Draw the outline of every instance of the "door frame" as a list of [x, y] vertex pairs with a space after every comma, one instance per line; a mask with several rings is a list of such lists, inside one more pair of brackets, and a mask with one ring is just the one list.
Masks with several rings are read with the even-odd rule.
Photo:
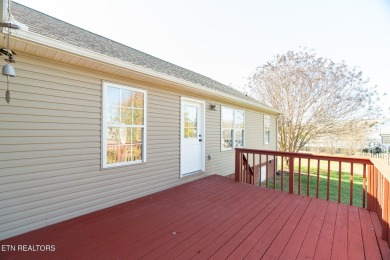
[[206, 141], [205, 136], [205, 101], [185, 97], [181, 97], [180, 119], [180, 178], [191, 175], [191, 173], [183, 173], [183, 163], [184, 163], [182, 159], [183, 157], [183, 150], [182, 148], [184, 136], [183, 134], [184, 132], [184, 113], [183, 115], [184, 107], [184, 103], [187, 102], [191, 102], [199, 104], [201, 108], [200, 114], [202, 118], [201, 117], [200, 124], [201, 124], [200, 128], [202, 133], [201, 152], [201, 167], [200, 171], [205, 172], [205, 145]]

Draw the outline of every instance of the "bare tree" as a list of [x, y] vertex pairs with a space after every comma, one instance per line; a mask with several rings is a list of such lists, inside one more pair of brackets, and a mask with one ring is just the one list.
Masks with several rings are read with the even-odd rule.
[[360, 70], [348, 67], [344, 62], [336, 63], [328, 59], [317, 57], [315, 53], [303, 49], [297, 52], [289, 51], [284, 54], [275, 56], [273, 60], [262, 66], [258, 67], [250, 79], [250, 86], [254, 94], [259, 100], [280, 110], [283, 114], [279, 119], [279, 150], [294, 152], [298, 151], [311, 140], [323, 136], [348, 135], [352, 124], [378, 115], [378, 109], [375, 104], [376, 90], [367, 86], [368, 80], [364, 79]]

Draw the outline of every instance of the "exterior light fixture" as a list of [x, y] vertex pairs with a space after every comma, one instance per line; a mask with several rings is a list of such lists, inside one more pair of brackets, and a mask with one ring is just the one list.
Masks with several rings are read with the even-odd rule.
[[2, 71], [2, 75], [9, 77], [15, 77], [15, 71], [11, 64], [9, 63], [7, 63], [7, 64], [3, 66]]
[[215, 111], [216, 111], [216, 105], [214, 104], [210, 104], [210, 110]]

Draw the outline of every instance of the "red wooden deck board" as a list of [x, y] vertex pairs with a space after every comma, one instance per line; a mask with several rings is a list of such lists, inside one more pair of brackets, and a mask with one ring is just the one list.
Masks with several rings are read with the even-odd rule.
[[[256, 210], [256, 207], [260, 204], [259, 202], [267, 199], [271, 194], [270, 190], [266, 189], [260, 193], [256, 192], [252, 198], [251, 196], [251, 203], [249, 204], [242, 203], [236, 207], [227, 214], [223, 215], [219, 220], [212, 223], [192, 236], [185, 240], [181, 243], [178, 243], [176, 247], [172, 250], [164, 247], [164, 253], [160, 254], [160, 257], [164, 259], [172, 259], [178, 256], [195, 244], [199, 245], [201, 239], [213, 234], [217, 233], [218, 227], [225, 226], [231, 226], [242, 218], [242, 215], [247, 215]], [[195, 253], [190, 254], [195, 256]]]
[[381, 259], [381, 256], [380, 251], [377, 244], [375, 231], [373, 225], [371, 221], [370, 213], [367, 210], [359, 208], [359, 212], [361, 224], [361, 228], [363, 241], [364, 250], [366, 259]]
[[320, 200], [314, 216], [309, 227], [309, 229], [306, 235], [298, 254], [297, 259], [313, 259], [321, 230], [323, 222], [327, 208], [329, 202], [328, 202], [324, 200]]
[[363, 209], [321, 200], [243, 184], [220, 176], [212, 176], [170, 189], [93, 213], [9, 239], [0, 241], [0, 245], [10, 245], [25, 244], [30, 245], [47, 244], [56, 246], [56, 252], [0, 252], [0, 259], [113, 259], [117, 258], [124, 259], [193, 259], [223, 259], [260, 258], [265, 259], [330, 258], [330, 251], [333, 258], [346, 256], [350, 259], [390, 259], [389, 247], [381, 238], [381, 229], [379, 221], [375, 214]]
[[337, 203], [330, 202], [328, 206], [323, 224], [321, 230], [317, 244], [315, 255], [316, 260], [317, 259], [331, 259], [331, 256], [333, 241], [335, 225], [337, 215], [337, 211], [338, 205]]
[[[186, 209], [181, 207], [186, 201], [185, 197], [175, 199], [169, 192], [163, 191], [126, 203], [125, 203], [89, 214], [54, 225], [13, 238], [13, 244], [24, 244], [28, 241], [34, 241], [37, 236], [41, 244], [49, 244], [53, 242], [53, 238], [60, 234], [62, 239], [56, 240], [56, 250], [78, 251], [92, 245], [90, 242], [92, 237], [98, 241], [100, 237], [104, 238], [106, 232], [110, 232], [114, 233], [126, 228], [126, 225], [118, 226], [117, 223], [126, 223], [130, 216], [133, 223], [128, 221], [132, 228], [136, 229], [140, 226], [132, 225], [138, 221], [144, 221], [147, 215], [149, 221], [158, 220], [159, 216], [155, 216], [148, 214], [148, 208], [163, 207], [165, 203], [173, 203], [178, 205], [177, 212], [182, 212]], [[223, 185], [226, 183], [226, 187], [232, 187], [228, 182], [213, 180], [208, 181], [201, 179], [198, 185], [190, 183], [177, 187], [177, 192], [188, 190], [189, 196], [209, 196], [214, 190], [214, 186]], [[149, 207], [138, 207], [143, 203], [147, 203]], [[188, 205], [188, 209], [196, 205]], [[204, 184], [208, 189], [202, 189]], [[115, 218], [109, 217], [108, 216], [113, 216], [114, 214]], [[175, 212], [170, 212], [174, 216]], [[69, 244], [70, 240], [74, 243]]]
[[[312, 220], [315, 214], [319, 201], [318, 199], [311, 199], [310, 203], [300, 221], [293, 233], [287, 244], [284, 248], [279, 258], [287, 260], [296, 258], [298, 254], [306, 235]], [[309, 196], [305, 198], [310, 198]]]
[[[244, 202], [253, 198], [256, 192], [253, 190], [246, 192], [245, 196], [239, 196], [227, 197], [225, 201], [220, 201], [217, 206], [212, 205], [209, 209], [204, 208], [202, 211], [197, 212], [199, 217], [197, 218], [192, 217], [186, 222], [181, 225], [176, 225], [177, 234], [173, 236], [169, 234], [169, 235], [165, 241], [162, 239], [158, 239], [158, 244], [159, 245], [155, 246], [156, 242], [154, 239], [153, 242], [145, 244], [145, 249], [150, 253], [146, 254], [139, 253], [142, 256], [151, 259], [158, 257], [159, 255], [176, 246], [181, 241], [193, 236], [196, 233], [202, 229], [205, 229], [210, 223], [212, 224], [217, 221], [227, 217], [228, 216], [235, 211], [241, 207]], [[139, 255], [135, 255], [137, 258]]]
[[373, 224], [377, 239], [377, 240], [381, 254], [383, 259], [390, 259], [390, 250], [388, 245], [387, 242], [382, 239], [382, 228], [378, 217], [376, 213], [377, 212], [370, 212], [371, 219]]
[[[227, 220], [232, 218], [236, 215], [240, 215], [244, 214], [243, 210], [244, 211], [249, 213], [253, 208], [256, 201], [265, 199], [268, 193], [266, 192], [259, 193], [254, 190], [247, 192], [246, 191], [247, 195], [240, 197], [240, 200], [236, 200], [235, 202], [233, 198], [229, 206], [229, 210], [223, 214], [220, 214], [221, 212], [214, 218], [214, 216], [207, 216], [209, 219], [209, 221], [201, 222], [200, 225], [192, 225], [191, 230], [185, 234], [177, 236], [172, 240], [155, 250], [144, 256], [146, 260], [147, 259], [153, 259], [163, 256], [170, 259], [176, 256], [183, 251], [190, 245], [195, 243], [198, 241], [212, 230], [219, 226], [224, 225]], [[249, 200], [253, 202], [251, 204], [244, 203]], [[184, 242], [187, 242], [187, 246], [180, 245]], [[209, 215], [208, 212], [204, 212], [205, 215]]]
[[338, 204], [338, 208], [336, 221], [335, 226], [335, 231], [332, 250], [332, 258], [337, 259], [347, 259], [348, 257], [347, 247], [348, 237], [348, 206], [344, 204]]
[[223, 245], [233, 236], [239, 232], [245, 233], [242, 228], [249, 223], [253, 218], [257, 217], [260, 213], [268, 210], [267, 207], [275, 207], [271, 204], [277, 203], [287, 195], [286, 193], [281, 193], [274, 190], [268, 189], [263, 189], [268, 191], [270, 194], [267, 198], [262, 201], [258, 201], [256, 207], [248, 213], [246, 212], [241, 212], [244, 214], [238, 214], [225, 223], [225, 226], [220, 226], [216, 229], [211, 232], [196, 243], [183, 252], [182, 254], [178, 255], [178, 259], [187, 259], [193, 256], [199, 256], [200, 259], [203, 254], [210, 255]]
[[[144, 203], [148, 204], [142, 207], [142, 211], [129, 212], [130, 215], [126, 214], [119, 214], [121, 215], [113, 220], [111, 224], [115, 227], [108, 231], [102, 233], [111, 237], [121, 239], [120, 236], [124, 234], [130, 234], [132, 243], [142, 240], [149, 234], [153, 234], [157, 231], [163, 228], [159, 223], [163, 223], [167, 226], [172, 224], [181, 219], [198, 211], [205, 206], [205, 203], [200, 200], [194, 200], [192, 204], [188, 204], [188, 200], [202, 197], [212, 199], [219, 196], [221, 192], [220, 188], [226, 188], [228, 191], [234, 188], [224, 182], [220, 183], [211, 182], [215, 185], [209, 187], [210, 191], [202, 191], [201, 189], [189, 190], [182, 190], [182, 192], [188, 193], [188, 197], [178, 196], [175, 202], [175, 197], [171, 193], [169, 200], [162, 201], [158, 198], [154, 197], [151, 204], [146, 201], [141, 201], [138, 205], [137, 209]], [[80, 249], [74, 250], [74, 254], [82, 254], [83, 251], [97, 253], [102, 250], [105, 253], [110, 252], [110, 245], [119, 246], [112, 238], [109, 242], [98, 238], [103, 235], [100, 234], [94, 237], [95, 243], [89, 243], [88, 247], [84, 246]], [[107, 227], [103, 225], [102, 227], [96, 230], [104, 231]], [[164, 211], [164, 214], [155, 214], [162, 211]], [[117, 223], [123, 223], [119, 227]]]
[[[254, 230], [250, 232], [250, 233], [239, 245], [230, 255], [226, 254], [231, 250], [226, 248], [222, 248], [218, 251], [229, 257], [227, 259], [242, 259], [255, 245], [260, 237], [270, 228], [279, 216], [286, 208], [295, 198], [295, 195], [290, 194], [268, 215], [266, 217]], [[214, 258], [217, 259], [222, 259], [220, 258]]]
[[[154, 208], [150, 208], [151, 212], [151, 215], [159, 217], [158, 219], [149, 225], [144, 221], [140, 223], [129, 223], [141, 227], [138, 233], [134, 234], [133, 232], [118, 232], [112, 235], [110, 243], [99, 241], [94, 245], [95, 248], [92, 257], [96, 256], [99, 257], [103, 256], [108, 253], [114, 251], [118, 257], [130, 255], [134, 257], [140, 257], [166, 242], [173, 237], [171, 232], [184, 232], [190, 225], [207, 219], [202, 213], [213, 209], [221, 203], [228, 203], [238, 195], [240, 190], [249, 191], [241, 185], [227, 187], [223, 185], [219, 185], [212, 195], [210, 195], [203, 200], [197, 196], [193, 197], [186, 197], [185, 203], [190, 209], [183, 214], [176, 214], [176, 216], [171, 216], [169, 213], [175, 205], [172, 205], [161, 210]], [[119, 240], [120, 241], [133, 241], [133, 243], [129, 243], [126, 248], [119, 248], [117, 243], [114, 242]], [[190, 206], [194, 204], [198, 204], [200, 205], [197, 207]], [[77, 257], [83, 257], [83, 254], [77, 254]], [[163, 216], [169, 214], [169, 218], [164, 218]], [[134, 237], [136, 236], [140, 238], [135, 241]], [[87, 251], [86, 254], [91, 255]]]
[[198, 254], [194, 259], [201, 259], [208, 258], [218, 251], [228, 254], [244, 240], [253, 230], [255, 228], [275, 209], [280, 202], [287, 199], [287, 195], [288, 194], [284, 193], [279, 196], [276, 194], [274, 195], [278, 196], [268, 203], [262, 210], [257, 212], [258, 214], [251, 218], [247, 218], [243, 221], [239, 222], [239, 224], [234, 226], [230, 228], [211, 243]]
[[[245, 259], [260, 259], [264, 255], [268, 248], [273, 242], [279, 233], [284, 234], [281, 231], [286, 224], [289, 225], [290, 218], [302, 201], [303, 197], [299, 196], [295, 196], [295, 197], [287, 207], [266, 232], [261, 237], [256, 243], [252, 249], [245, 257]], [[302, 213], [306, 207], [300, 209]], [[281, 247], [284, 248], [285, 244]]]
[[[143, 210], [143, 208], [138, 207], [139, 203], [149, 201], [150, 204], [151, 200], [155, 205], [161, 204], [157, 199], [164, 200], [162, 199], [167, 198], [174, 201], [171, 195], [165, 191], [161, 191], [151, 195], [139, 198], [134, 200], [101, 210], [97, 211], [92, 214], [88, 214], [62, 222], [58, 224], [49, 226], [34, 232], [35, 233], [27, 233], [22, 236], [14, 237], [15, 243], [19, 242], [23, 243], [31, 235], [35, 237], [37, 232], [42, 231], [39, 235], [43, 241], [46, 238], [51, 238], [52, 236], [51, 232], [59, 232], [64, 236], [69, 235], [74, 237], [74, 231], [69, 229], [69, 227], [74, 227], [75, 225], [79, 225], [77, 229], [81, 231], [80, 234], [84, 234], [88, 232], [94, 232], [98, 233], [102, 230], [97, 227], [105, 227], [113, 219], [105, 217], [118, 212], [128, 211], [139, 210]], [[201, 179], [197, 185], [192, 182], [177, 187], [177, 191], [185, 189], [196, 189], [201, 191], [202, 185], [205, 185], [203, 191], [208, 192], [212, 192], [213, 185], [217, 184], [216, 180], [211, 180]], [[180, 202], [180, 199], [175, 201], [175, 203]], [[189, 195], [193, 194], [190, 190]], [[87, 226], [83, 224], [87, 222]], [[19, 237], [21, 241], [18, 241]], [[155, 198], [155, 200], [150, 199]]]
[[289, 219], [280, 231], [275, 239], [267, 250], [263, 257], [265, 259], [278, 259], [289, 241], [294, 231], [298, 226], [299, 223], [307, 209], [311, 201], [311, 197], [304, 197]]
[[364, 252], [363, 243], [360, 225], [360, 219], [358, 209], [357, 207], [348, 207], [348, 258], [352, 260], [352, 259], [355, 260], [364, 259]]

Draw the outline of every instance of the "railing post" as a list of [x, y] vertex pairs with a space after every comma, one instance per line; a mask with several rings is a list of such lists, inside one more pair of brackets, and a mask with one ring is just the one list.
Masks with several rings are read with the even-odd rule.
[[241, 171], [240, 157], [240, 153], [238, 149], [235, 149], [235, 181], [240, 182], [240, 178], [241, 174], [240, 169]]
[[289, 159], [289, 193], [294, 193], [294, 157], [290, 156]]
[[372, 211], [373, 209], [373, 169], [372, 165], [370, 165], [368, 166], [368, 170], [367, 193], [367, 210]]
[[388, 234], [389, 224], [388, 205], [388, 201], [389, 183], [386, 178], [383, 178], [383, 195], [382, 216], [382, 239], [388, 241]]

